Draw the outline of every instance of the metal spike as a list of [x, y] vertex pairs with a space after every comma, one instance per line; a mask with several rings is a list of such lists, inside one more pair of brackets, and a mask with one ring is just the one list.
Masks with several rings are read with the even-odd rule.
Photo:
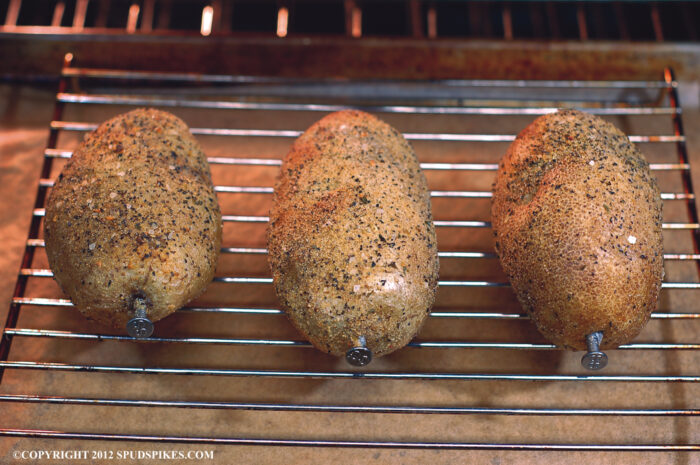
[[598, 370], [602, 369], [607, 365], [608, 361], [607, 355], [603, 352], [599, 350], [599, 347], [602, 342], [603, 336], [603, 331], [597, 331], [586, 336], [586, 343], [589, 351], [582, 357], [581, 363], [583, 367], [592, 370]]
[[370, 363], [373, 357], [372, 351], [366, 346], [366, 338], [361, 335], [358, 341], [358, 346], [354, 347], [350, 349], [346, 352], [346, 359], [348, 363], [354, 366], [365, 366]]
[[129, 336], [137, 338], [147, 338], [151, 336], [154, 329], [154, 324], [146, 317], [146, 301], [141, 297], [135, 297], [131, 306], [134, 308], [134, 318], [133, 318], [127, 322], [126, 329]]

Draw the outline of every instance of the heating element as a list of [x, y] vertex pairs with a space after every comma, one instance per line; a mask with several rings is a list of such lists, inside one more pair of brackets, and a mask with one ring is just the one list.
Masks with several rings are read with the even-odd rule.
[[[77, 68], [68, 56], [62, 72], [29, 233], [0, 349], [0, 401], [21, 413], [1, 419], [0, 435], [8, 437], [206, 444], [381, 448], [617, 451], [699, 451], [695, 422], [700, 413], [693, 401], [698, 395], [698, 301], [699, 229], [676, 81], [671, 70], [661, 70], [657, 81], [494, 81], [478, 80], [398, 81], [307, 80]], [[400, 129], [415, 148], [431, 189], [441, 264], [438, 299], [424, 328], [408, 347], [359, 369], [320, 353], [298, 337], [276, 306], [267, 266], [264, 232], [276, 172], [289, 145], [312, 121], [341, 108], [358, 108], [378, 115]], [[645, 331], [634, 341], [608, 353], [610, 364], [603, 372], [588, 373], [579, 366], [580, 354], [562, 351], [541, 339], [520, 309], [493, 251], [489, 219], [490, 188], [500, 156], [516, 133], [536, 117], [560, 107], [577, 108], [602, 116], [623, 128], [647, 157], [662, 189], [666, 276], [659, 305]], [[155, 335], [146, 341], [89, 325], [58, 290], [47, 264], [41, 230], [46, 195], [81, 136], [112, 115], [142, 106], [163, 108], [184, 118], [208, 155], [224, 219], [224, 241], [216, 278], [203, 297], [156, 325]], [[189, 419], [215, 411], [239, 412], [245, 419], [211, 431]], [[99, 418], [97, 411], [134, 419], [125, 426], [100, 421], [76, 426], [66, 419], [76, 413]], [[471, 428], [515, 419], [529, 432], [521, 435]], [[191, 425], [191, 430], [152, 427], [158, 414]], [[635, 425], [649, 423], [658, 434], [633, 434]], [[342, 425], [355, 420], [368, 428], [350, 433]], [[260, 416], [273, 415], [266, 429], [254, 428]], [[437, 438], [426, 430], [456, 431]], [[314, 383], [314, 390], [296, 390], [304, 382]], [[275, 421], [291, 421], [292, 433]], [[405, 389], [416, 395], [401, 397]]]
[[120, 34], [180, 34], [208, 36], [212, 35], [263, 34], [285, 37], [289, 35], [315, 35], [359, 37], [396, 36], [433, 39], [447, 37], [503, 39], [603, 40], [697, 42], [697, 26], [692, 19], [699, 13], [695, 2], [613, 1], [583, 2], [549, 1], [474, 1], [457, 2], [446, 0], [401, 0], [379, 1], [345, 0], [255, 0], [196, 0], [185, 2], [174, 0], [5, 0], [0, 3], [0, 31], [11, 32], [82, 34], [98, 31]]

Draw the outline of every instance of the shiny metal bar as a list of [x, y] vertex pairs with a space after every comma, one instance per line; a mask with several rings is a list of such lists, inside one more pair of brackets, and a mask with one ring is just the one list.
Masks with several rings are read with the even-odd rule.
[[700, 445], [650, 444], [626, 445], [604, 444], [535, 444], [491, 443], [462, 443], [369, 441], [309, 440], [272, 439], [248, 438], [209, 438], [193, 437], [129, 435], [82, 433], [68, 433], [55, 431], [37, 430], [0, 430], [0, 435], [25, 437], [100, 440], [113, 440], [207, 444], [251, 445], [266, 446], [368, 448], [395, 449], [427, 449], [450, 450], [530, 450], [561, 451], [641, 451], [658, 452], [681, 451], [695, 451], [700, 450]]
[[584, 9], [584, 4], [578, 4], [576, 8], [576, 15], [580, 41], [587, 41], [589, 37], [588, 33], [588, 29], [586, 19], [586, 13]]
[[510, 284], [506, 282], [480, 281], [463, 280], [438, 280], [438, 286], [443, 287], [510, 287]]
[[222, 253], [250, 254], [267, 254], [267, 249], [263, 248], [255, 248], [233, 247], [222, 247], [221, 250]]
[[488, 259], [497, 258], [496, 253], [490, 252], [472, 252], [452, 251], [448, 251], [440, 252], [439, 250], [438, 255], [439, 258], [486, 258]]
[[75, 29], [81, 30], [84, 29], [88, 6], [89, 0], [77, 0], [76, 3], [72, 26]]
[[649, 166], [652, 171], [663, 171], [682, 170], [686, 170], [686, 171], [690, 169], [690, 165], [686, 163], [650, 163]]
[[682, 254], [670, 253], [668, 254], [664, 254], [663, 256], [664, 260], [700, 260], [700, 254]]
[[214, 186], [214, 191], [221, 193], [233, 193], [256, 194], [271, 194], [275, 191], [273, 187], [251, 186]]
[[[274, 194], [274, 188], [262, 186], [238, 186], [218, 185], [213, 187], [215, 192], [224, 193], [261, 194]], [[492, 198], [492, 191], [438, 191], [434, 190], [429, 192], [432, 198]], [[672, 193], [664, 192], [660, 194], [661, 200], [690, 200], [695, 199], [694, 193]], [[52, 179], [39, 179], [39, 187], [53, 187], [56, 182]]]
[[[370, 112], [385, 113], [476, 115], [542, 115], [557, 112], [560, 107], [492, 107], [482, 106], [478, 107], [460, 106], [386, 105], [343, 105], [300, 103], [235, 101], [223, 100], [199, 100], [174, 97], [156, 97], [104, 94], [58, 93], [57, 100], [64, 103], [126, 105], [237, 110], [296, 111], [323, 112], [332, 112], [350, 109], [359, 109]], [[667, 115], [676, 113], [681, 110], [670, 107], [633, 107], [603, 108], [567, 106], [567, 108], [579, 109], [588, 113], [598, 115]]]
[[513, 40], [513, 29], [511, 9], [509, 4], [505, 3], [501, 8], [501, 15], [503, 31], [503, 39], [508, 41]]
[[658, 5], [653, 1], [650, 7], [650, 12], [651, 20], [654, 32], [655, 40], [658, 42], [663, 42], [664, 40], [662, 24], [659, 10]]
[[437, 13], [435, 5], [430, 4], [428, 8], [426, 16], [426, 21], [427, 35], [429, 39], [433, 39], [437, 38], [438, 34], [437, 19]]
[[[515, 138], [516, 134], [468, 134], [446, 133], [403, 133], [404, 138], [408, 140], [439, 141], [464, 142], [512, 142]], [[296, 138], [304, 132], [300, 130], [245, 129], [223, 128], [190, 128], [190, 132], [195, 135], [201, 135], [235, 137], [263, 137], [286, 138]], [[685, 142], [685, 136], [677, 135], [628, 135], [630, 142], [643, 143], [666, 143]], [[52, 121], [50, 125], [51, 129], [58, 130], [83, 132], [95, 130], [98, 125], [93, 123], [58, 121]]]
[[699, 229], [700, 225], [697, 223], [662, 223], [662, 229], [675, 230], [692, 230]]
[[[530, 319], [526, 314], [494, 312], [476, 312], [442, 311], [434, 308], [429, 317], [440, 318], [465, 318], [488, 319]], [[261, 315], [280, 315], [284, 314], [283, 310], [266, 308], [216, 307], [184, 307], [178, 312], [211, 313], [250, 314]], [[67, 299], [48, 298], [36, 297], [18, 297], [12, 299], [12, 303], [21, 305], [42, 306], [67, 307], [73, 307], [71, 301]], [[653, 312], [650, 319], [660, 319], [664, 320], [673, 319], [700, 319], [700, 313], [658, 312]]]
[[35, 297], [16, 297], [12, 299], [12, 303], [23, 305], [46, 306], [73, 307], [72, 302], [68, 299], [49, 298]]
[[20, 270], [19, 276], [45, 277], [53, 277], [53, 272], [49, 269], [30, 269], [24, 268]]
[[253, 216], [231, 215], [222, 215], [222, 222], [243, 222], [262, 223], [266, 223], [270, 220], [268, 216]]
[[213, 282], [229, 283], [244, 284], [272, 284], [273, 281], [272, 278], [260, 277], [214, 277]]
[[662, 200], [695, 200], [695, 193], [670, 193], [664, 192], [659, 195]]
[[22, 0], [10, 0], [7, 10], [4, 23], [5, 27], [16, 27], [22, 3]]
[[[438, 257], [443, 258], [479, 258], [492, 259], [497, 258], [497, 254], [490, 252], [443, 251], [438, 253]], [[267, 249], [263, 248], [235, 247], [221, 247], [221, 253], [240, 254], [267, 254]], [[700, 254], [687, 254], [669, 253], [663, 255], [664, 260], [700, 260]], [[27, 239], [26, 247], [45, 247], [45, 243], [43, 239]]]
[[652, 444], [623, 445], [607, 444], [529, 444], [499, 443], [462, 443], [366, 441], [310, 440], [282, 439], [199, 437], [169, 436], [157, 436], [126, 434], [108, 434], [67, 432], [44, 430], [16, 429], [0, 429], [0, 436], [50, 439], [64, 439], [172, 443], [246, 445], [300, 447], [332, 447], [355, 448], [408, 449], [473, 450], [525, 450], [566, 451], [639, 451], [658, 452], [681, 451], [700, 451], [700, 445]]
[[[476, 171], [496, 171], [498, 168], [498, 164], [492, 163], [448, 163], [426, 162], [419, 164], [423, 170], [453, 170]], [[281, 166], [282, 160], [276, 159], [242, 158], [230, 157], [209, 157], [207, 161], [211, 164], [246, 165], [250, 165], [259, 166], [263, 165], [276, 166]], [[690, 169], [689, 164], [685, 163], [650, 163], [650, 169], [653, 171], [665, 171], [686, 170]], [[69, 159], [72, 155], [72, 151], [52, 149], [47, 149], [45, 152], [45, 157]]]
[[[441, 220], [434, 220], [435, 227], [460, 227], [487, 228], [491, 227], [491, 223], [484, 221]], [[269, 221], [269, 216], [253, 216], [231, 215], [222, 215], [222, 222], [242, 222], [265, 223]], [[696, 223], [662, 223], [662, 229], [675, 230], [691, 230], [700, 229], [700, 224]], [[37, 208], [33, 210], [33, 216], [40, 217], [45, 216], [45, 208]]]
[[204, 313], [212, 313], [210, 312], [219, 313], [244, 314], [263, 315], [283, 315], [285, 312], [279, 309], [261, 308], [251, 308], [229, 307], [219, 307], [215, 308], [203, 307], [185, 307], [179, 310], [183, 312]]
[[0, 402], [34, 403], [60, 405], [91, 405], [114, 406], [217, 409], [262, 411], [326, 412], [331, 413], [433, 414], [467, 414], [512, 415], [593, 416], [659, 416], [690, 417], [700, 415], [700, 410], [692, 409], [579, 409], [533, 408], [463, 407], [396, 406], [390, 405], [377, 406], [365, 405], [335, 405], [301, 404], [251, 403], [237, 402], [181, 401], [130, 399], [112, 399], [27, 395], [9, 395], [0, 395]]
[[65, 6], [66, 6], [64, 1], [58, 1], [55, 6], [51, 22], [51, 27], [60, 27], [62, 22], [65, 10]]
[[144, 33], [148, 33], [152, 32], [155, 13], [155, 0], [145, 0], [143, 3], [143, 14], [142, 12], [140, 31]]
[[663, 282], [661, 288], [664, 289], [700, 289], [700, 283], [678, 282]]
[[227, 345], [252, 345], [285, 346], [312, 347], [310, 343], [306, 341], [262, 339], [218, 338], [203, 338], [197, 337], [175, 338], [154, 337], [142, 338], [121, 335], [78, 333], [79, 332], [33, 329], [23, 328], [9, 329], [4, 330], [3, 334], [8, 336], [29, 337], [40, 337], [64, 339], [97, 340], [95, 341], [121, 341], [155, 343], [175, 343], [198, 344]]
[[189, 368], [137, 367], [57, 363], [52, 362], [14, 361], [0, 361], [0, 367], [10, 369], [26, 369], [72, 372], [151, 374], [224, 376], [239, 377], [255, 377], [335, 379], [392, 379], [396, 380], [411, 379], [434, 380], [489, 381], [573, 381], [632, 382], [686, 382], [695, 383], [700, 382], [700, 376], [680, 375], [569, 375], [557, 374], [545, 375], [541, 374], [455, 373], [381, 372], [339, 371], [335, 372], [317, 371], [253, 370]]
[[128, 10], [128, 14], [126, 28], [126, 33], [131, 34], [135, 33], [137, 29], [138, 20], [141, 12], [141, 8], [139, 4], [133, 3]]
[[209, 157], [207, 159], [210, 164], [237, 165], [269, 166], [279, 167], [282, 163], [282, 159], [269, 159], [247, 158], [218, 157], [217, 157]]
[[484, 221], [471, 221], [451, 220], [447, 221], [441, 220], [436, 220], [433, 222], [436, 227], [459, 227], [482, 228], [490, 228], [492, 223]]
[[[439, 280], [437, 286], [448, 287], [510, 287], [509, 282], [482, 281], [472, 280]], [[272, 284], [272, 278], [264, 277], [214, 277], [213, 282], [245, 284]], [[700, 289], [700, 282], [696, 283], [692, 282], [662, 282], [662, 289]], [[53, 277], [53, 272], [49, 269], [22, 268], [19, 273], [20, 276], [43, 277]]]
[[[46, 338], [132, 342], [195, 344], [228, 345], [247, 345], [278, 346], [311, 348], [312, 346], [309, 342], [301, 340], [258, 339], [185, 337], [186, 338], [158, 337], [141, 338], [119, 335], [84, 333], [69, 331], [49, 330], [25, 328], [8, 328], [3, 331], [4, 336], [25, 337], [42, 337]], [[406, 345], [413, 348], [474, 349], [525, 350], [563, 350], [553, 344], [533, 343], [498, 342], [430, 341], [412, 341]], [[618, 349], [625, 350], [700, 350], [700, 344], [686, 343], [630, 343], [619, 346]]]
[[[109, 78], [127, 80], [149, 80], [195, 82], [200, 83], [226, 83], [239, 84], [243, 83], [268, 84], [278, 83], [287, 84], [311, 84], [349, 82], [368, 83], [416, 83], [411, 80], [384, 79], [364, 80], [352, 80], [341, 78], [331, 78], [325, 79], [230, 75], [220, 75], [193, 73], [184, 73], [114, 70], [72, 67], [67, 67], [62, 69], [62, 76], [69, 77], [98, 78], [102, 79]], [[676, 80], [670, 83], [656, 80], [652, 81], [592, 80], [588, 81], [580, 80], [495, 80], [473, 79], [451, 79], [441, 80], [429, 81], [434, 84], [471, 87], [549, 88], [605, 89], [659, 89], [679, 86]]]

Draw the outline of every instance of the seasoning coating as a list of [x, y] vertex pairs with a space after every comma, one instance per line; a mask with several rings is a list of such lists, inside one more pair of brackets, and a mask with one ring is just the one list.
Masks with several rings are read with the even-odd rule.
[[47, 200], [44, 228], [47, 255], [56, 280], [78, 309], [89, 319], [122, 329], [133, 315], [132, 302], [137, 296], [145, 300], [147, 317], [154, 322], [173, 312], [203, 292], [213, 277], [221, 245], [221, 216], [205, 155], [183, 121], [168, 113], [151, 109], [139, 109], [112, 118], [87, 135], [61, 173]]
[[435, 232], [426, 180], [410, 145], [395, 129], [371, 115], [357, 111], [342, 111], [325, 116], [298, 138], [284, 160], [276, 186], [268, 233], [269, 260], [276, 292], [283, 308], [294, 325], [319, 349], [340, 357], [365, 337], [367, 347], [378, 357], [405, 346], [418, 331], [426, 318], [435, 299], [439, 269]]
[[586, 350], [585, 336], [596, 331], [603, 331], [603, 348], [613, 348], [625, 343], [637, 336], [655, 309], [663, 275], [662, 204], [658, 187], [643, 156], [620, 130], [600, 118], [575, 110], [564, 110], [537, 118], [519, 134], [500, 163], [493, 190], [492, 219], [498, 255], [521, 304], [545, 337], [557, 345], [576, 350]]

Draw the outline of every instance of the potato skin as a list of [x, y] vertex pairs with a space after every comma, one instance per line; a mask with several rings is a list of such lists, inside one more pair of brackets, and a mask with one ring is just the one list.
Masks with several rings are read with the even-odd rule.
[[298, 138], [284, 160], [276, 187], [268, 234], [269, 260], [276, 292], [283, 308], [296, 328], [320, 350], [339, 356], [358, 344], [361, 336], [366, 338], [367, 347], [378, 357], [405, 346], [418, 331], [426, 318], [435, 299], [439, 268], [435, 233], [426, 181], [411, 147], [395, 129], [371, 115], [356, 111], [342, 111], [325, 116]]
[[151, 109], [139, 109], [112, 118], [87, 135], [61, 173], [47, 200], [44, 228], [47, 255], [56, 280], [75, 305], [87, 318], [103, 324], [122, 328], [133, 315], [132, 302], [137, 297], [145, 298], [148, 318], [156, 322], [202, 293], [213, 277], [221, 243], [221, 216], [206, 158], [184, 122], [168, 113]]
[[500, 163], [493, 190], [492, 219], [498, 255], [520, 302], [542, 334], [556, 345], [576, 350], [585, 350], [585, 335], [597, 331], [603, 331], [603, 348], [613, 348], [625, 343], [637, 336], [655, 309], [663, 275], [662, 206], [659, 190], [645, 159], [619, 129], [597, 117], [577, 111], [565, 110], [539, 117], [519, 134]]

